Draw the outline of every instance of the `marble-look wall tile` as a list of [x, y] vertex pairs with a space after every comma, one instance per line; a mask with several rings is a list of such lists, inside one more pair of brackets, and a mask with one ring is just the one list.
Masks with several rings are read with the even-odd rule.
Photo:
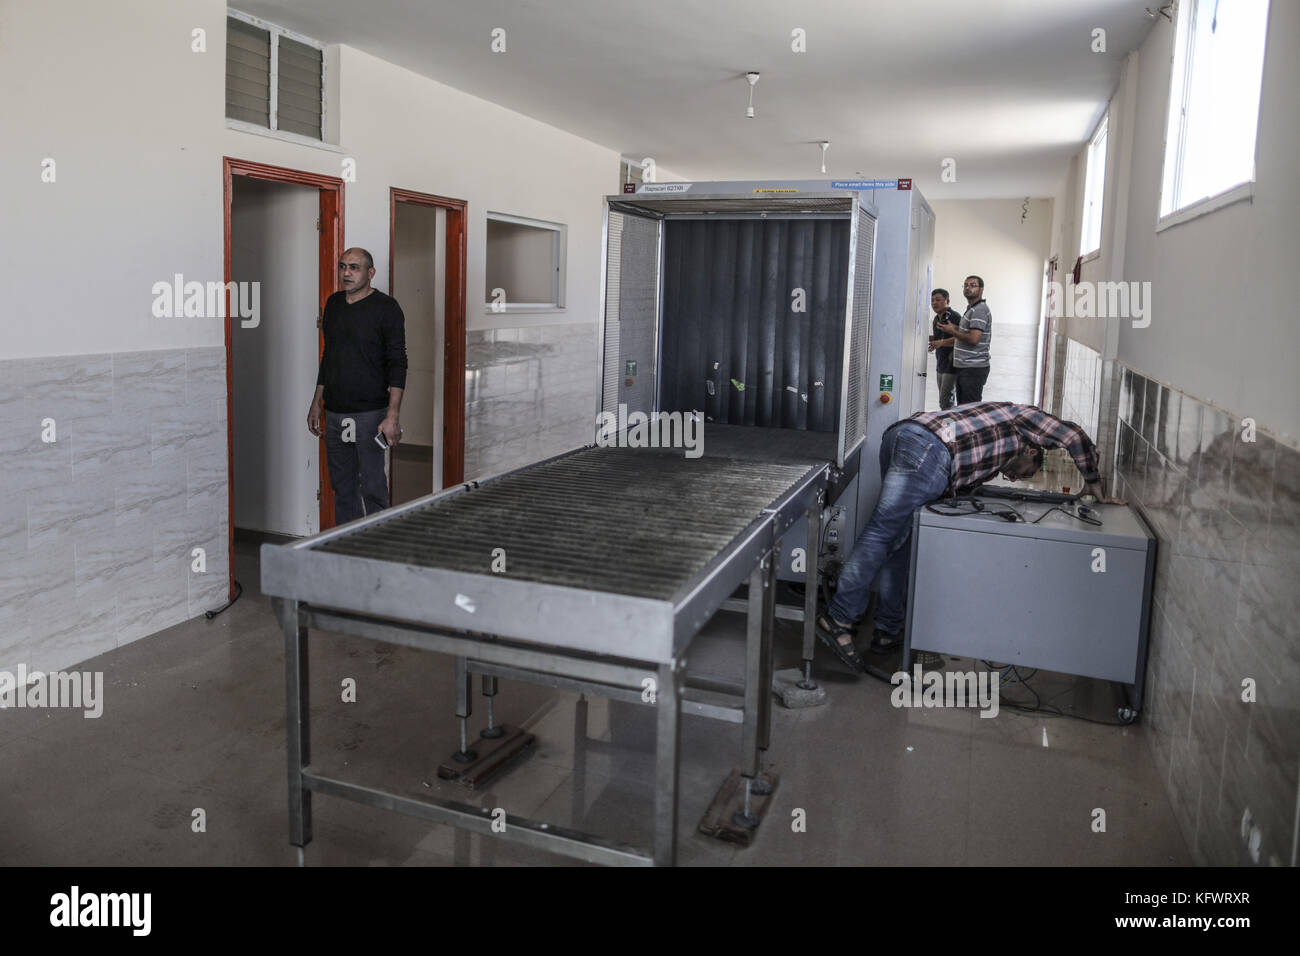
[[138, 413], [145, 410], [183, 405], [186, 400], [186, 381], [187, 373], [186, 354], [184, 350], [153, 350], [153, 351], [118, 353], [113, 354], [113, 409], [120, 414]]
[[1245, 813], [1261, 833], [1260, 863], [1292, 863], [1300, 754], [1300, 711], [1294, 692], [1300, 677], [1300, 452], [1259, 430], [1251, 443], [1238, 417], [1124, 369], [1118, 387], [1116, 470], [1120, 488], [1138, 500], [1159, 538], [1148, 669], [1147, 716], [1153, 759], [1165, 774], [1176, 816], [1198, 862], [1214, 865], [1254, 864], [1240, 836]]
[[90, 474], [147, 470], [150, 463], [150, 422], [147, 416], [136, 413], [108, 414], [97, 418], [80, 420], [71, 437], [71, 457], [74, 477], [80, 479]]
[[116, 486], [117, 522], [128, 523], [147, 515], [158, 519], [167, 514], [185, 510], [187, 488], [185, 474], [185, 460], [177, 459], [145, 471], [131, 471], [119, 477]]
[[579, 446], [591, 440], [598, 389], [595, 325], [589, 323], [486, 330], [467, 339], [466, 406], [466, 477], [493, 475]]
[[179, 566], [161, 567], [155, 564], [147, 575], [138, 576], [117, 592], [117, 639], [119, 646], [188, 619], [188, 583], [184, 568]]
[[1234, 433], [1226, 510], [1255, 533], [1263, 536], [1272, 504], [1272, 490], [1277, 444], [1273, 438], [1265, 434], [1243, 435], [1243, 430], [1239, 428]]
[[113, 364], [111, 355], [86, 355], [30, 359], [23, 362], [21, 378], [24, 386], [29, 419], [37, 423], [47, 417], [67, 420], [98, 417], [111, 407], [113, 399]]
[[190, 456], [219, 449], [224, 454], [227, 434], [225, 421], [213, 418], [214, 407], [210, 402], [194, 405], [183, 405], [159, 409], [151, 416], [149, 435], [152, 460], [156, 463], [170, 456]]
[[223, 419], [226, 400], [226, 360], [224, 346], [186, 350], [186, 405], [200, 405], [212, 402], [219, 402], [223, 411]]
[[28, 526], [27, 503], [25, 495], [11, 495], [0, 497], [0, 562], [8, 555], [20, 556], [26, 551], [28, 543]]
[[29, 670], [51, 671], [66, 668], [70, 663], [87, 660], [114, 648], [117, 644], [116, 631], [116, 596], [114, 592], [101, 590], [83, 600], [71, 602], [51, 612], [44, 618], [41, 639], [28, 663]]
[[49, 609], [75, 600], [75, 583], [72, 540], [60, 539], [37, 547], [29, 547], [20, 558], [8, 557], [3, 560], [3, 573], [0, 577], [0, 604], [15, 614], [24, 616], [35, 626], [40, 615]]
[[[24, 493], [32, 489], [54, 486], [68, 482], [73, 478], [71, 441], [59, 440], [48, 442], [42, 441], [40, 419], [23, 425], [0, 430], [0, 461], [4, 462], [5, 489], [8, 494]], [[63, 424], [70, 424], [70, 420], [65, 419]], [[56, 436], [59, 427], [56, 419]]]
[[90, 479], [54, 485], [31, 491], [28, 496], [29, 547], [38, 547], [58, 540], [96, 536], [111, 536], [116, 523], [115, 498], [97, 481]]
[[1139, 434], [1149, 444], [1154, 444], [1157, 428], [1160, 418], [1162, 401], [1167, 390], [1157, 381], [1150, 379], [1146, 379], [1146, 392], [1143, 405], [1143, 414], [1141, 423], [1139, 427]]
[[74, 560], [76, 586], [79, 593], [105, 587], [120, 588], [137, 578], [150, 572], [153, 564], [153, 526], [159, 519], [145, 513], [129, 522], [116, 525], [110, 533], [84, 536], [75, 542]]
[[1202, 405], [1190, 396], [1171, 391], [1169, 405], [1178, 409], [1178, 424], [1176, 433], [1170, 444], [1171, 451], [1166, 453], [1177, 466], [1190, 474], [1192, 458], [1199, 448], [1203, 418]]
[[5, 461], [6, 493], [0, 504], [0, 629], [4, 634], [2, 658], [46, 669], [68, 667], [123, 642], [184, 619], [190, 615], [190, 565], [181, 560], [158, 559], [159, 528], [207, 543], [212, 591], [228, 585], [225, 466], [225, 348], [204, 348], [0, 361], [0, 459]]
[[24, 423], [28, 418], [26, 403], [26, 391], [22, 378], [23, 374], [23, 363], [19, 360], [0, 360], [0, 427], [7, 430], [9, 426]]

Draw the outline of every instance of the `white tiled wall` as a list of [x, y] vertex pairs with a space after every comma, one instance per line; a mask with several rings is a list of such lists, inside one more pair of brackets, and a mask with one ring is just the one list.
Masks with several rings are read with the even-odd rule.
[[[25, 663], [29, 669], [46, 671], [66, 667], [223, 604], [228, 590], [226, 417], [224, 348], [214, 347], [0, 361], [0, 466], [5, 494], [0, 499], [0, 670]], [[191, 571], [194, 548], [205, 550], [206, 572]]]
[[466, 479], [480, 478], [514, 468], [592, 442], [599, 385], [594, 323], [584, 323], [476, 331], [468, 333], [466, 383]]

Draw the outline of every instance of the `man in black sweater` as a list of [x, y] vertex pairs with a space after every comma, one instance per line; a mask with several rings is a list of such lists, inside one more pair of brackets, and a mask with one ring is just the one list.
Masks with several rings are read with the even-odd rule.
[[371, 254], [361, 248], [345, 250], [338, 264], [342, 290], [328, 297], [323, 318], [324, 348], [320, 363], [315, 394], [309, 410], [308, 427], [313, 435], [321, 436], [323, 415], [328, 469], [334, 494], [335, 524], [342, 524], [389, 507], [385, 450], [400, 443], [399, 413], [407, 369], [403, 313], [396, 300], [370, 286], [375, 271]]
[[961, 316], [949, 307], [949, 292], [945, 289], [937, 288], [932, 292], [931, 301], [932, 309], [935, 314], [933, 318], [929, 349], [936, 354], [936, 371], [938, 382], [940, 409], [945, 410], [951, 407], [954, 403], [957, 375], [952, 363], [954, 341], [952, 337], [943, 333], [939, 326], [943, 323], [959, 323]]

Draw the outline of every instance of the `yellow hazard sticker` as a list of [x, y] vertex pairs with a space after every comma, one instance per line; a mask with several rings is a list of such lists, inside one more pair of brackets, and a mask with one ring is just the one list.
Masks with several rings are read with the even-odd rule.
[[757, 188], [753, 189], [753, 193], [798, 193], [798, 188], [782, 187], [773, 187], [771, 188]]

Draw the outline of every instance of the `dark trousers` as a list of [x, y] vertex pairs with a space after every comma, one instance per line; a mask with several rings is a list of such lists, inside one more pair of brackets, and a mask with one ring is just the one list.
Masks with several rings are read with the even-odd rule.
[[334, 496], [334, 522], [340, 525], [387, 508], [389, 502], [386, 451], [374, 441], [379, 427], [387, 413], [386, 408], [373, 411], [345, 413], [326, 412], [326, 448], [328, 469]]
[[939, 399], [940, 409], [945, 410], [955, 405], [955, 394], [957, 378], [956, 371], [950, 372], [938, 372]]
[[990, 370], [989, 366], [968, 368], [955, 368], [957, 375], [956, 388], [958, 405], [983, 401], [982, 392]]

